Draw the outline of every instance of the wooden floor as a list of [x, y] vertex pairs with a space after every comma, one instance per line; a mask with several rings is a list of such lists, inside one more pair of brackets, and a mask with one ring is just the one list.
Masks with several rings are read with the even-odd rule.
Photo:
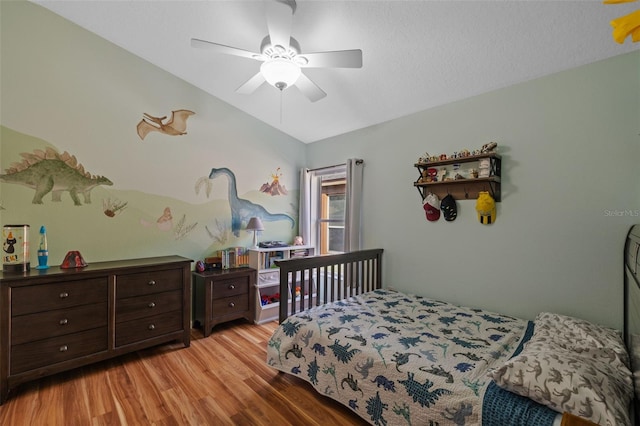
[[0, 426], [74, 425], [278, 425], [365, 425], [363, 420], [332, 400], [318, 394], [304, 381], [278, 372], [266, 365], [266, 342], [276, 326], [275, 322], [259, 326], [240, 320], [232, 323], [217, 325], [210, 337], [204, 338], [199, 330], [193, 330], [191, 346], [187, 349], [180, 344], [163, 345], [118, 358], [24, 384], [11, 391], [9, 399], [0, 407]]

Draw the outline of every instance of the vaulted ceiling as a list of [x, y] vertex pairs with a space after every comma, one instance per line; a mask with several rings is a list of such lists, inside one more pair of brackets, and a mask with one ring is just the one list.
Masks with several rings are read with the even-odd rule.
[[328, 94], [318, 102], [310, 102], [295, 86], [281, 92], [265, 83], [250, 95], [235, 93], [236, 89], [259, 71], [260, 61], [191, 48], [189, 39], [198, 38], [257, 52], [262, 39], [268, 34], [264, 2], [257, 0], [212, 1], [194, 0], [169, 1], [155, 0], [31, 0], [301, 141], [308, 143], [380, 123], [409, 114], [638, 49], [629, 39], [623, 45], [613, 41], [609, 21], [639, 8], [637, 4], [604, 5], [601, 1], [583, 0], [442, 1], [360, 0], [298, 0], [293, 19], [292, 35], [300, 44], [302, 52], [362, 49], [363, 68], [306, 68], [303, 72]]

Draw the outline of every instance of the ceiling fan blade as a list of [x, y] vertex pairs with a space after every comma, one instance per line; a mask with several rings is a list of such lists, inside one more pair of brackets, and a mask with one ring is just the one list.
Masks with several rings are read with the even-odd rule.
[[307, 59], [308, 63], [300, 66], [303, 68], [362, 68], [362, 50], [358, 49], [353, 50], [332, 51], [311, 53], [306, 53], [298, 55]]
[[302, 73], [297, 80], [295, 84], [298, 88], [311, 102], [315, 102], [325, 97], [326, 93], [321, 89], [311, 80], [303, 73]]
[[295, 1], [292, 5], [289, 1], [279, 1], [269, 0], [266, 5], [267, 17], [267, 23], [270, 40], [272, 46], [282, 46], [285, 50], [289, 49]]
[[242, 94], [250, 94], [254, 92], [257, 88], [265, 82], [265, 80], [261, 72], [258, 72], [246, 82], [237, 89], [236, 88], [236, 92]]
[[226, 54], [231, 55], [243, 57], [251, 59], [259, 60], [263, 60], [265, 59], [261, 54], [253, 52], [220, 44], [200, 39], [192, 38], [191, 41], [191, 46], [195, 48], [201, 48], [210, 50], [216, 53]]

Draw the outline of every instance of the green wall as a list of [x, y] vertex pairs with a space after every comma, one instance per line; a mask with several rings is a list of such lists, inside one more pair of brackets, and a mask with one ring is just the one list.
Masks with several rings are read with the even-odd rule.
[[[404, 117], [383, 124], [311, 144], [307, 152], [311, 168], [332, 163], [347, 157], [364, 158], [364, 246], [385, 248], [385, 285], [429, 296], [532, 319], [539, 311], [553, 311], [582, 317], [615, 327], [622, 328], [623, 268], [622, 254], [625, 236], [631, 225], [640, 221], [640, 52], [634, 52]], [[502, 158], [502, 202], [497, 205], [497, 221], [491, 226], [481, 225], [476, 218], [475, 201], [459, 201], [457, 221], [427, 222], [418, 192], [412, 185], [419, 175], [413, 165], [425, 151], [433, 155], [477, 148], [490, 141], [497, 141]]]
[[[59, 202], [52, 201], [51, 193], [45, 196], [42, 204], [32, 204], [35, 189], [13, 183], [0, 183], [0, 221], [3, 225], [25, 223], [31, 226], [31, 262], [36, 263], [35, 243], [40, 225], [47, 226], [51, 264], [60, 264], [67, 250], [79, 250], [88, 263], [104, 260], [174, 254], [200, 259], [226, 247], [251, 245], [252, 235], [242, 230], [237, 237], [230, 232], [231, 216], [226, 177], [207, 179], [212, 168], [227, 167], [235, 174], [239, 197], [264, 207], [271, 213], [284, 213], [296, 218], [298, 202], [298, 169], [305, 164], [305, 145], [85, 30], [34, 4], [1, 1], [1, 75], [0, 166], [3, 174], [11, 164], [24, 160], [21, 154], [49, 148], [75, 156], [88, 173], [105, 176], [113, 182], [112, 186], [99, 185], [90, 191], [91, 203], [74, 204], [67, 190]], [[172, 136], [152, 131], [142, 141], [135, 129], [145, 113], [158, 117], [169, 115], [179, 108], [196, 112], [187, 121], [187, 135]], [[298, 229], [286, 221], [265, 222], [266, 229], [261, 238], [291, 241]], [[260, 191], [262, 184], [271, 182], [276, 174], [288, 194], [274, 196]], [[126, 203], [126, 207], [111, 217], [104, 212]], [[158, 222], [168, 206], [172, 221]]]
[[[243, 231], [238, 238], [229, 235], [230, 216], [226, 179], [203, 180], [213, 167], [229, 167], [237, 176], [239, 196], [263, 206], [273, 213], [298, 214], [298, 170], [300, 166], [319, 167], [357, 157], [365, 159], [364, 246], [385, 248], [385, 286], [528, 318], [546, 310], [575, 315], [618, 328], [622, 327], [622, 250], [626, 231], [640, 219], [640, 192], [638, 165], [640, 157], [640, 52], [635, 52], [421, 112], [307, 146], [36, 5], [23, 2], [0, 2], [1, 68], [0, 125], [0, 167], [3, 172], [25, 152], [48, 147], [73, 154], [89, 173], [109, 177], [114, 186], [99, 186], [91, 190], [92, 203], [74, 206], [67, 192], [58, 203], [46, 196], [41, 204], [31, 204], [35, 190], [17, 184], [0, 183], [0, 223], [30, 223], [33, 242], [40, 224], [48, 225], [52, 265], [60, 263], [67, 250], [80, 250], [88, 262], [127, 257], [178, 254], [199, 259], [223, 247], [250, 245], [251, 235]], [[418, 174], [413, 165], [425, 151], [432, 154], [449, 153], [465, 148], [473, 150], [494, 139], [503, 157], [503, 197], [494, 226], [479, 225], [472, 201], [459, 201], [456, 222], [427, 222], [414, 183]], [[144, 111], [158, 117], [183, 108], [197, 112], [188, 119], [187, 136], [168, 136], [153, 132], [142, 142], [134, 130]], [[263, 239], [289, 239], [297, 232], [282, 221], [268, 223]], [[258, 190], [278, 173], [289, 195], [273, 197]], [[127, 202], [127, 207], [113, 217], [105, 215], [103, 202]], [[169, 230], [156, 222], [168, 206], [174, 219]], [[183, 229], [196, 224], [185, 236], [178, 232], [184, 216]]]

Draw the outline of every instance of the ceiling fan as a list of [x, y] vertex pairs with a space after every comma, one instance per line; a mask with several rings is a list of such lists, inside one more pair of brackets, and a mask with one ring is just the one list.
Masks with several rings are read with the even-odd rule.
[[266, 81], [281, 91], [294, 85], [312, 102], [318, 101], [326, 96], [325, 92], [320, 88], [302, 72], [301, 68], [362, 68], [362, 53], [360, 49], [306, 53], [301, 53], [300, 45], [291, 35], [293, 16], [296, 9], [295, 0], [273, 0], [266, 3], [268, 33], [262, 41], [259, 53], [249, 51], [195, 38], [191, 38], [191, 47], [208, 49], [214, 52], [243, 57], [263, 62], [259, 72], [239, 87], [236, 92], [244, 94], [251, 94]]

